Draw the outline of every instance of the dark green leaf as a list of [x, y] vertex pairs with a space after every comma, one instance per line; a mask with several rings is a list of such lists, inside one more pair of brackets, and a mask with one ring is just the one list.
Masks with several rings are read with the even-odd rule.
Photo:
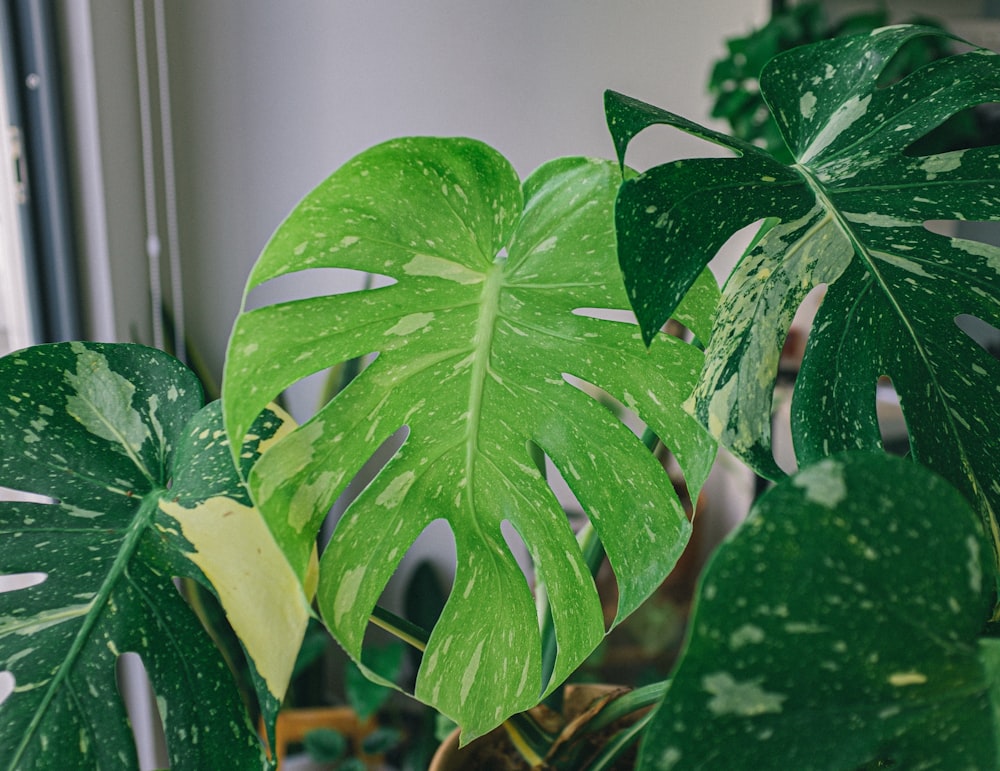
[[348, 749], [348, 739], [338, 731], [327, 728], [319, 728], [308, 732], [303, 739], [304, 748], [312, 760], [322, 763], [331, 763], [339, 760], [344, 757]]
[[1000, 364], [954, 324], [963, 313], [1000, 327], [1000, 248], [936, 234], [925, 227], [927, 220], [1000, 220], [1000, 150], [987, 146], [922, 157], [911, 155], [911, 145], [952, 115], [974, 105], [1000, 100], [1000, 56], [981, 49], [939, 60], [884, 88], [877, 83], [885, 65], [907, 41], [944, 36], [928, 28], [891, 27], [866, 35], [822, 42], [779, 55], [766, 67], [760, 83], [797, 162], [785, 167], [759, 149], [696, 126], [681, 118], [612, 94], [608, 100], [609, 121], [620, 153], [639, 129], [663, 122], [733, 149], [739, 158], [680, 161], [655, 168], [623, 185], [617, 207], [620, 258], [636, 311], [647, 337], [662, 324], [695, 276], [734, 230], [765, 216], [781, 219], [743, 259], [727, 282], [693, 407], [713, 434], [766, 477], [781, 477], [770, 448], [772, 397], [780, 353], [795, 312], [809, 291], [824, 284], [827, 292], [812, 330], [793, 400], [793, 431], [800, 464], [844, 449], [880, 447], [875, 395], [878, 377], [888, 375], [900, 396], [915, 457], [947, 477], [976, 504], [996, 554], [1000, 554], [996, 511], [1000, 505], [1000, 397]]
[[362, 749], [365, 754], [374, 755], [382, 754], [394, 748], [398, 745], [402, 738], [401, 732], [395, 729], [386, 727], [382, 727], [377, 729], [363, 739], [362, 744]]
[[[249, 482], [258, 505], [286, 521], [277, 538], [302, 572], [309, 552], [290, 541], [316, 532], [332, 502], [386, 438], [408, 426], [406, 442], [345, 514], [323, 556], [318, 597], [326, 622], [356, 661], [370, 615], [386, 583], [412, 542], [435, 519], [447, 520], [455, 536], [459, 562], [453, 592], [430, 638], [416, 685], [416, 695], [459, 719], [468, 739], [489, 730], [510, 714], [533, 706], [542, 691], [554, 688], [601, 640], [605, 630], [598, 599], [565, 515], [535, 464], [530, 446], [540, 447], [563, 473], [601, 536], [620, 586], [619, 620], [640, 604], [668, 573], [686, 538], [688, 524], [669, 481], [644, 447], [596, 398], [567, 381], [566, 374], [599, 387], [636, 412], [677, 455], [693, 490], [700, 487], [715, 451], [703, 432], [680, 407], [700, 367], [701, 355], [694, 347], [661, 335], [646, 353], [634, 325], [592, 317], [593, 309], [625, 309], [628, 304], [617, 275], [612, 206], [620, 177], [611, 163], [568, 158], [544, 165], [521, 185], [507, 160], [472, 139], [401, 139], [371, 148], [341, 168], [307, 197], [275, 234], [252, 273], [247, 292], [273, 277], [314, 267], [348, 268], [382, 274], [396, 283], [369, 291], [304, 299], [244, 312], [237, 321], [228, 353], [224, 398], [229, 433], [239, 437], [266, 402], [295, 381], [341, 361], [378, 352], [377, 359], [313, 418], [263, 456]], [[559, 642], [554, 677], [542, 683], [538, 618], [531, 592], [500, 531], [504, 520], [512, 524], [527, 545], [550, 600]], [[695, 304], [686, 325], [708, 328], [698, 316], [710, 303]]]
[[787, 479], [760, 499], [744, 526], [718, 550], [701, 581], [686, 651], [647, 730], [641, 768], [647, 770], [793, 768], [797, 771], [854, 769], [879, 761], [900, 769], [995, 769], [998, 762], [997, 640], [976, 641], [989, 611], [986, 550], [972, 509], [952, 486], [914, 463], [887, 455], [856, 452], [828, 458]]
[[[263, 763], [260, 746], [225, 663], [177, 591], [173, 576], [205, 577], [225, 603], [241, 592], [230, 564], [234, 558], [247, 565], [251, 555], [231, 552], [228, 561], [211, 557], [194, 546], [226, 533], [205, 509], [200, 523], [186, 513], [210, 502], [237, 510], [250, 504], [230, 459], [217, 407], [199, 411], [202, 392], [195, 376], [166, 354], [139, 346], [68, 343], [33, 348], [0, 358], [0, 484], [54, 498], [54, 502], [0, 503], [0, 574], [41, 573], [46, 580], [32, 587], [0, 594], [0, 669], [14, 675], [15, 690], [0, 708], [0, 765], [4, 768], [136, 768], [135, 746], [116, 681], [116, 661], [124, 652], [138, 653], [153, 685], [174, 769], [258, 767]], [[274, 666], [253, 642], [247, 647], [255, 666], [274, 688]], [[192, 449], [196, 443], [221, 445], [214, 464], [208, 447]], [[278, 549], [268, 537], [254, 547]], [[280, 699], [280, 689], [269, 696], [272, 703]], [[248, 446], [247, 463], [255, 456]]]

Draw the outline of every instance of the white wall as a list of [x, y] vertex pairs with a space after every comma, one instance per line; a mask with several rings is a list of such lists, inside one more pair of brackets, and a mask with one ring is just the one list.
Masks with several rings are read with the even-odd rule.
[[382, 140], [406, 134], [465, 135], [485, 140], [505, 154], [523, 175], [550, 157], [578, 154], [612, 157], [613, 149], [604, 124], [601, 94], [609, 87], [652, 101], [700, 120], [707, 114], [706, 80], [711, 60], [722, 52], [724, 37], [742, 33], [765, 17], [766, 0], [666, 0], [504, 0], [375, 0], [351, 2], [324, 0], [169, 0], [167, 12], [187, 321], [213, 368], [220, 369], [227, 335], [238, 309], [245, 277], [272, 230], [309, 189], [356, 153]]
[[[602, 115], [602, 91], [610, 86], [702, 121], [710, 104], [704, 88], [711, 62], [722, 53], [724, 38], [745, 33], [767, 17], [767, 0], [366, 0], [165, 0], [176, 160], [185, 319], [196, 345], [217, 375], [247, 273], [271, 232], [304, 194], [355, 153], [390, 137], [415, 134], [468, 135], [487, 141], [509, 157], [522, 174], [558, 155], [584, 154], [608, 157], [613, 153]], [[78, 158], [83, 250], [95, 266], [107, 259], [111, 269], [89, 272], [97, 307], [89, 307], [90, 337], [151, 340], [148, 303], [132, 0], [59, 0], [72, 87], [70, 115], [100, 155]], [[889, 4], [896, 16], [947, 10], [955, 25], [978, 8], [981, 0], [897, 0]], [[630, 158], [638, 166], [703, 147], [673, 131], [656, 137], [673, 148]], [[836, 12], [851, 10], [857, 0], [829, 0]], [[114, 320], [106, 318], [110, 302], [114, 303]], [[142, 0], [150, 17], [153, 0]]]

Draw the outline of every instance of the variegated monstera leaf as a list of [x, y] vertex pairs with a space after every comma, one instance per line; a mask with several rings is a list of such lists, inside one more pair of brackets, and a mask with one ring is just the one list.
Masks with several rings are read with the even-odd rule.
[[[173, 577], [192, 577], [214, 590], [245, 647], [264, 714], [272, 722], [288, 682], [309, 609], [298, 580], [250, 501], [232, 462], [218, 403], [202, 409], [201, 387], [193, 374], [166, 354], [140, 346], [69, 343], [32, 347], [0, 359], [0, 485], [51, 499], [0, 503], [0, 669], [9, 687], [0, 707], [0, 767], [5, 769], [138, 768], [135, 743], [116, 676], [117, 659], [125, 653], [138, 654], [149, 676], [166, 736], [172, 769], [259, 768], [265, 760], [228, 666], [176, 588]], [[240, 455], [246, 471], [264, 444], [282, 433], [282, 418], [269, 411], [261, 416]]]
[[[316, 532], [330, 505], [381, 444], [406, 426], [407, 440], [339, 521], [320, 563], [319, 605], [329, 626], [350, 654], [359, 660], [363, 636], [378, 598], [410, 545], [432, 521], [446, 520], [455, 538], [457, 569], [453, 591], [425, 649], [415, 695], [457, 720], [470, 739], [534, 704], [574, 669], [606, 632], [595, 587], [565, 514], [540, 472], [533, 448], [540, 448], [561, 471], [597, 531], [615, 570], [620, 592], [618, 620], [639, 605], [668, 573], [686, 541], [689, 524], [665, 473], [640, 441], [579, 382], [597, 385], [636, 412], [676, 454], [695, 492], [707, 473], [715, 448], [701, 428], [680, 409], [701, 367], [702, 353], [675, 338], [658, 336], [647, 353], [635, 325], [599, 318], [594, 309], [627, 309], [615, 256], [613, 202], [621, 178], [612, 163], [583, 159], [562, 159], [541, 167], [522, 185], [506, 159], [473, 140], [418, 138], [380, 144], [350, 161], [304, 199], [277, 232], [252, 273], [248, 291], [276, 277], [310, 268], [348, 268], [388, 276], [392, 285], [354, 293], [306, 298], [244, 312], [236, 323], [228, 354], [223, 396], [229, 435], [241, 437], [258, 411], [282, 389], [313, 372], [351, 358], [378, 353], [374, 363], [310, 420], [264, 455], [249, 479], [256, 504], [286, 521], [288, 552], [302, 535]], [[539, 624], [532, 593], [501, 532], [504, 521], [513, 526], [527, 546], [550, 603], [559, 648], [554, 675], [542, 682]], [[684, 322], [707, 336], [713, 297], [700, 309], [692, 302]], [[295, 564], [305, 567], [304, 548]]]
[[685, 652], [645, 733], [641, 771], [744, 771], [767, 768], [825, 771], [844, 769], [993, 769], [1000, 763], [1000, 727], [995, 719], [1000, 701], [1000, 640], [979, 638], [990, 608], [989, 553], [972, 508], [952, 486], [917, 464], [880, 453], [850, 452], [826, 458], [782, 482], [759, 499], [746, 523], [718, 549], [702, 576]]
[[786, 166], [754, 146], [713, 132], [664, 111], [609, 92], [605, 106], [620, 156], [636, 133], [653, 124], [669, 124], [733, 151], [739, 157], [694, 159], [663, 164], [624, 184], [617, 205], [620, 259], [635, 310], [647, 337], [656, 330], [723, 242], [738, 228], [767, 217], [769, 227], [728, 279], [694, 406], [697, 416], [721, 441], [767, 477], [782, 475], [771, 454], [772, 397], [781, 349], [797, 308], [811, 290], [825, 284], [826, 293], [812, 329], [793, 400], [793, 432], [798, 460], [804, 464], [840, 450], [882, 446], [876, 411], [876, 384], [881, 375], [890, 377], [900, 398], [914, 456], [946, 477], [974, 501], [1000, 555], [997, 514], [1000, 509], [1000, 363], [955, 324], [964, 314], [1000, 327], [1000, 248], [944, 235], [927, 228], [928, 220], [1000, 220], [1000, 149], [993, 147], [963, 149], [922, 157], [909, 148], [950, 116], [970, 107], [1000, 100], [1000, 55], [978, 49], [926, 65], [896, 83], [881, 86], [878, 76], [899, 48], [919, 35], [941, 35], [937, 30], [902, 26], [806, 46], [774, 57], [761, 76], [761, 86], [795, 160]]

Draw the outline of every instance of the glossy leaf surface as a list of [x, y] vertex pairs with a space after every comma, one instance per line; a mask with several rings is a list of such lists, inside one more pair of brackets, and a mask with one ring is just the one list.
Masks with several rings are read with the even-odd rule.
[[[636, 607], [667, 574], [687, 538], [688, 523], [666, 476], [636, 436], [578, 383], [593, 383], [637, 413], [675, 451], [693, 489], [700, 487], [715, 452], [712, 443], [679, 405], [690, 392], [703, 358], [698, 349], [662, 335], [645, 351], [635, 325], [591, 317], [595, 309], [627, 309], [615, 257], [613, 203], [620, 177], [612, 163], [567, 158], [541, 167], [522, 186], [510, 164], [493, 150], [470, 139], [395, 140], [361, 153], [308, 195], [276, 233], [251, 275], [247, 292], [274, 277], [309, 268], [338, 266], [391, 277], [390, 286], [349, 294], [306, 298], [242, 313], [231, 338], [223, 393], [228, 431], [239, 437], [262, 406], [291, 383], [349, 357], [379, 355], [345, 390], [262, 458], [249, 480], [256, 504], [286, 520], [286, 537], [316, 532], [331, 503], [381, 444], [405, 425], [407, 441], [340, 520], [320, 565], [319, 600], [325, 619], [344, 647], [358, 660], [369, 614], [407, 549], [432, 520], [445, 519], [454, 534], [458, 556], [454, 590], [429, 640], [415, 694], [456, 720], [470, 739], [536, 703], [542, 690], [559, 683], [601, 640], [604, 630], [597, 595], [566, 517], [535, 463], [529, 443], [541, 448], [559, 468], [598, 531], [617, 575], [620, 591], [619, 620]], [[558, 639], [558, 659], [551, 683], [541, 683], [539, 627], [531, 591], [500, 531], [505, 520], [520, 534], [548, 591]], [[710, 332], [706, 304], [693, 303], [684, 322], [704, 336]]]
[[884, 455], [856, 452], [830, 457], [790, 477], [760, 499], [744, 526], [718, 549], [700, 583], [690, 635], [683, 657], [646, 732], [641, 766], [642, 770], [795, 768], [807, 771], [894, 767], [910, 769], [993, 769], [999, 762], [997, 640], [976, 640], [989, 613], [988, 552], [971, 507], [951, 485], [912, 462]]
[[991, 146], [920, 157], [909, 148], [952, 115], [977, 104], [1000, 101], [1000, 57], [980, 49], [928, 64], [895, 84], [880, 88], [876, 81], [896, 51], [910, 39], [941, 33], [924, 28], [890, 27], [865, 35], [831, 40], [780, 54], [764, 70], [760, 84], [796, 162], [786, 166], [756, 147], [703, 128], [662, 110], [610, 93], [607, 100], [609, 122], [622, 157], [631, 138], [648, 125], [663, 122], [730, 149], [739, 157], [687, 160], [659, 166], [624, 184], [617, 206], [620, 257], [634, 307], [646, 336], [660, 326], [692, 280], [734, 230], [768, 216], [780, 219], [742, 260], [727, 282], [693, 409], [713, 434], [766, 477], [781, 477], [771, 451], [772, 394], [782, 347], [796, 310], [811, 289], [825, 285], [826, 293], [810, 337], [793, 399], [794, 449], [802, 465], [840, 450], [881, 446], [875, 398], [878, 377], [888, 375], [900, 397], [914, 454], [974, 500], [998, 554], [997, 510], [1000, 505], [1000, 364], [954, 323], [964, 313], [1000, 328], [1000, 248], [941, 235], [924, 226], [928, 220], [1000, 220], [1000, 150]]
[[[177, 361], [160, 352], [139, 346], [68, 343], [33, 348], [0, 358], [0, 484], [50, 498], [55, 502], [0, 502], [0, 573], [43, 578], [32, 586], [0, 593], [0, 669], [14, 678], [14, 690], [0, 706], [0, 768], [137, 768], [135, 745], [116, 677], [116, 661], [126, 651], [139, 654], [156, 695], [173, 769], [261, 767], [262, 751], [226, 665], [174, 585], [174, 576], [194, 577], [212, 588], [221, 599], [249, 654], [264, 712], [272, 719], [286, 687], [299, 625], [304, 628], [308, 603], [295, 601], [298, 582], [249, 500], [233, 465], [217, 405], [201, 409], [201, 388], [196, 378]], [[260, 442], [279, 430], [282, 420], [268, 412], [255, 428]], [[291, 639], [292, 651], [277, 654], [254, 628]], [[245, 446], [243, 461], [247, 469], [256, 456], [256, 443]], [[283, 586], [279, 613], [274, 612], [272, 585]]]

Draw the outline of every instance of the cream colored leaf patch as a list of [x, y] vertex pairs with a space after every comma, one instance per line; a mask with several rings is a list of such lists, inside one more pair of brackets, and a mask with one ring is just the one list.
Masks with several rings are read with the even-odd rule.
[[484, 274], [453, 261], [429, 255], [417, 254], [402, 268], [408, 276], [433, 277], [455, 282], [463, 285], [480, 283], [484, 281]]
[[741, 716], [751, 716], [782, 711], [782, 704], [788, 696], [765, 691], [760, 685], [760, 681], [738, 682], [728, 673], [721, 672], [705, 676], [702, 681], [703, 689], [712, 696], [708, 703], [708, 709], [715, 715], [733, 714]]
[[78, 355], [76, 372], [65, 371], [64, 375], [67, 382], [77, 393], [67, 398], [67, 411], [91, 433], [102, 438], [122, 445], [130, 454], [138, 451], [150, 433], [141, 413], [132, 406], [132, 398], [136, 389], [134, 385], [119, 374], [111, 370], [107, 360], [102, 354], [84, 347], [80, 344], [74, 344], [74, 352]]
[[237, 503], [227, 497], [213, 497], [194, 509], [188, 509], [170, 501], [161, 501], [160, 509], [180, 524], [183, 536], [195, 549], [186, 555], [202, 572], [214, 588], [230, 622], [271, 693], [280, 701], [289, 683], [296, 655], [310, 615], [309, 603], [300, 583], [257, 510]]
[[820, 462], [800, 472], [793, 480], [794, 486], [805, 491], [806, 498], [813, 503], [817, 503], [831, 509], [836, 508], [847, 496], [847, 489], [843, 469], [837, 462], [828, 459]]

